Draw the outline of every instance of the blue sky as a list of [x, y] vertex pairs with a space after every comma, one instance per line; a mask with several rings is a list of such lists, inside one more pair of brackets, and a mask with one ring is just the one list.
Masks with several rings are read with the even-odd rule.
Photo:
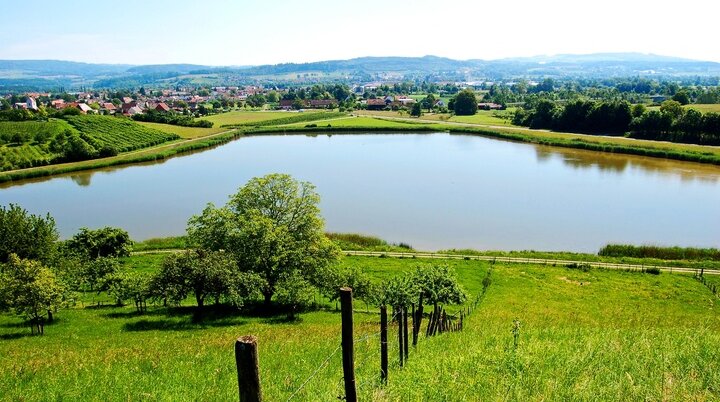
[[488, 59], [546, 54], [637, 51], [720, 62], [720, 45], [716, 32], [717, 7], [709, 0], [666, 1], [626, 0], [585, 1], [554, 0], [472, 1], [385, 0], [341, 1], [320, 0], [212, 1], [166, 0], [106, 2], [69, 2], [38, 0], [13, 2], [2, 7], [0, 24], [0, 59], [55, 59], [107, 63], [152, 64], [163, 63], [190, 63], [212, 65], [248, 65], [301, 62], [369, 56], [420, 56], [430, 54], [460, 59]]

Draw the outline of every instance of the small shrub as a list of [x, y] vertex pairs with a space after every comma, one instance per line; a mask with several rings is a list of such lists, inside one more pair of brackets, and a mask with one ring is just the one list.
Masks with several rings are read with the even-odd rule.
[[659, 268], [657, 267], [651, 267], [646, 269], [645, 268], [645, 273], [651, 274], [654, 275], [659, 275], [661, 272]]

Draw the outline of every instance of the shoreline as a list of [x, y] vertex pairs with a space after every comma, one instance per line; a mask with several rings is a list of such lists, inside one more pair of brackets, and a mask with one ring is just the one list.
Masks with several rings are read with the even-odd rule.
[[139, 150], [117, 156], [69, 163], [41, 166], [4, 172], [0, 172], [0, 184], [90, 170], [123, 165], [128, 165], [161, 160], [188, 152], [206, 149], [221, 145], [244, 136], [296, 134], [356, 134], [364, 132], [411, 133], [445, 132], [452, 134], [467, 134], [547, 146], [578, 149], [598, 152], [648, 157], [720, 166], [720, 151], [709, 147], [707, 151], [682, 149], [681, 146], [693, 146], [693, 144], [679, 144], [641, 140], [636, 144], [622, 144], [605, 140], [614, 139], [602, 136], [590, 136], [592, 141], [585, 138], [583, 134], [568, 133], [538, 132], [516, 127], [498, 128], [489, 128], [481, 126], [461, 126], [439, 123], [421, 123], [406, 127], [388, 126], [305, 127], [299, 126], [279, 126], [238, 128], [206, 136]]

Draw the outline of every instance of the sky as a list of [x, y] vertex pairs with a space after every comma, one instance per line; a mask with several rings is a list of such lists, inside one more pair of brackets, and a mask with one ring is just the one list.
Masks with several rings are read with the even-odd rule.
[[266, 0], [260, 1], [134, 0], [89, 2], [48, 0], [16, 1], [0, 5], [0, 59], [53, 59], [98, 63], [141, 64], [189, 63], [207, 65], [252, 65], [344, 59], [366, 56], [416, 56], [433, 55], [465, 60], [561, 54], [582, 54], [602, 52], [639, 52], [720, 62], [720, 41], [717, 34], [717, 13], [720, 8], [713, 0], [577, 0], [573, 1], [559, 0], [370, 0], [354, 1], [332, 0]]

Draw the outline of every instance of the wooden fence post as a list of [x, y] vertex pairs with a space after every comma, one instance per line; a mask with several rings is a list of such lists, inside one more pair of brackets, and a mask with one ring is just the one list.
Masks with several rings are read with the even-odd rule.
[[349, 402], [357, 402], [356, 385], [354, 369], [353, 319], [352, 294], [352, 289], [348, 287], [342, 287], [340, 291], [342, 325], [341, 336], [342, 342], [341, 344], [342, 348], [343, 368], [345, 392], [345, 400]]
[[401, 368], [404, 362], [403, 358], [404, 356], [404, 352], [403, 348], [404, 344], [402, 324], [403, 320], [402, 318], [404, 311], [403, 307], [398, 307], [398, 334], [399, 356], [399, 364]]
[[257, 344], [257, 338], [254, 336], [244, 336], [237, 339], [235, 343], [235, 355], [238, 378], [238, 382], [239, 398], [240, 402], [258, 402], [262, 401], [262, 397], [259, 376]]
[[387, 384], [388, 370], [388, 355], [387, 332], [387, 310], [385, 305], [380, 306], [380, 315], [381, 319], [380, 323], [381, 329], [380, 337], [381, 349], [381, 382]]
[[419, 333], [421, 329], [421, 324], [423, 312], [423, 292], [421, 291], [419, 296], [418, 307], [415, 314], [413, 318], [414, 329], [413, 338], [413, 347], [416, 347]]
[[403, 328], [403, 341], [404, 359], [407, 360], [409, 355], [409, 350], [408, 343], [409, 345], [408, 326], [408, 309], [406, 305], [403, 309], [403, 320], [402, 324]]

